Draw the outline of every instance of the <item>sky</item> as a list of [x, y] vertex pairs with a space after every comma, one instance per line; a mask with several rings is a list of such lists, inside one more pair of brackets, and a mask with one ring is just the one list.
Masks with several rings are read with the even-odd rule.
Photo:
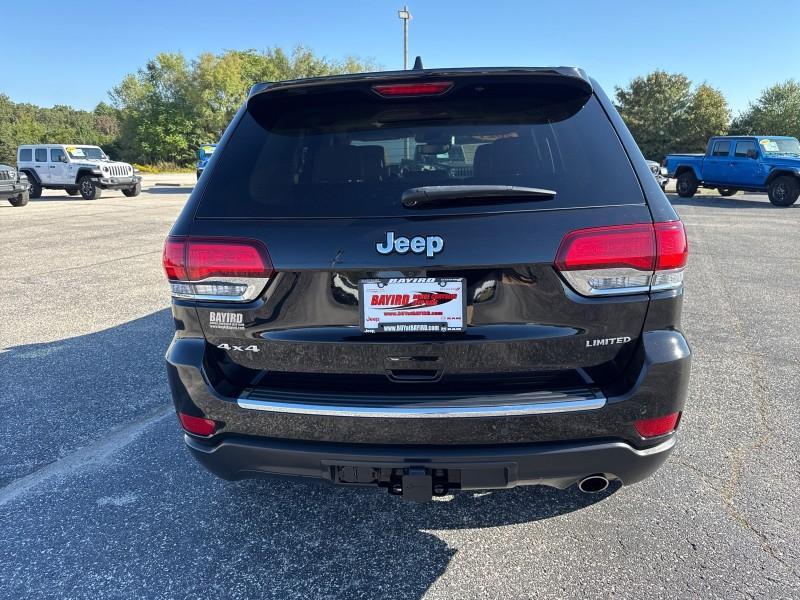
[[[610, 94], [633, 78], [657, 69], [684, 73], [696, 83], [706, 82], [725, 93], [735, 116], [767, 86], [800, 75], [800, 45], [797, 40], [800, 0], [774, 0], [765, 3], [752, 0], [528, 0], [490, 1], [410, 0], [409, 62], [419, 53], [426, 67], [489, 66], [581, 66]], [[382, 69], [402, 69], [402, 22], [396, 15], [402, 4], [396, 0], [349, 1], [197, 0], [81, 1], [78, 17], [75, 2], [43, 0], [29, 3], [14, 2], [6, 17], [25, 26], [4, 28], [0, 91], [16, 102], [29, 102], [47, 107], [62, 103], [87, 110], [108, 99], [108, 91], [158, 53], [180, 51], [189, 57], [232, 49], [290, 48], [300, 43], [333, 60], [351, 55], [373, 59]]]

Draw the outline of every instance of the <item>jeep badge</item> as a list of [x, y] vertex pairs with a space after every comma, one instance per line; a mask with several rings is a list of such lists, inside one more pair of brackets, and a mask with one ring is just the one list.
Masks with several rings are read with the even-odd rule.
[[428, 258], [432, 258], [443, 249], [444, 241], [442, 237], [438, 236], [416, 236], [409, 239], [403, 236], [395, 238], [395, 232], [387, 231], [385, 242], [376, 242], [376, 250], [381, 254], [387, 255], [393, 252], [401, 254], [405, 254], [410, 251], [416, 254], [420, 254], [425, 253]]

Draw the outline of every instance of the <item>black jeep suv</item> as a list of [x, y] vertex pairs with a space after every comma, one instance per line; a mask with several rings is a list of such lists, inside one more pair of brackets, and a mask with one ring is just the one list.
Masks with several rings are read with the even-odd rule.
[[672, 449], [687, 391], [691, 351], [679, 329], [687, 246], [684, 229], [609, 99], [583, 71], [570, 68], [472, 68], [369, 73], [255, 85], [230, 126], [165, 244], [163, 264], [171, 286], [176, 334], [166, 356], [171, 392], [190, 452], [208, 469], [226, 479], [271, 475], [317, 478], [338, 484], [379, 486], [408, 499], [423, 500], [452, 491], [538, 484], [600, 492], [612, 479], [634, 484], [656, 471]]

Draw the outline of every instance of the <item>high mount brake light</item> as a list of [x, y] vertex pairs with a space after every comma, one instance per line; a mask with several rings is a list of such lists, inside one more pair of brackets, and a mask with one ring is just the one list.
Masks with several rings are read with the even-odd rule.
[[440, 95], [449, 91], [453, 87], [453, 82], [419, 82], [417, 83], [407, 83], [385, 84], [373, 85], [372, 89], [378, 94], [385, 97], [400, 97], [421, 96]]
[[567, 233], [562, 240], [556, 258], [555, 267], [575, 291], [586, 296], [630, 294], [679, 288], [683, 281], [683, 272], [688, 256], [688, 247], [684, 227], [680, 221], [649, 223], [580, 229]]
[[170, 283], [173, 297], [193, 300], [239, 302], [253, 301], [261, 292], [274, 272], [268, 252], [261, 242], [254, 240], [240, 240], [220, 238], [201, 238], [169, 237], [165, 243], [163, 257], [164, 271]]

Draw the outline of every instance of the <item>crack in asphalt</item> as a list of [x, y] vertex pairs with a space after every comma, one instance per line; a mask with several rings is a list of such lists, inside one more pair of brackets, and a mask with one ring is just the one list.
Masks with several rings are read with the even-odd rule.
[[[747, 352], [742, 354], [746, 359], [752, 373], [751, 388], [757, 414], [756, 437], [752, 442], [740, 444], [732, 450], [731, 455], [727, 460], [730, 466], [731, 474], [721, 489], [711, 486], [718, 494], [729, 515], [742, 527], [753, 533], [760, 541], [760, 547], [766, 554], [783, 566], [795, 577], [800, 578], [796, 568], [782, 557], [771, 543], [768, 535], [756, 527], [736, 504], [734, 496], [741, 483], [744, 470], [745, 456], [758, 452], [765, 445], [773, 431], [770, 426], [767, 388], [762, 374], [768, 370], [761, 353]], [[728, 314], [736, 334], [741, 339], [753, 342], [735, 304], [730, 302], [726, 302], [725, 298], [735, 297], [722, 280], [720, 285], [724, 294], [721, 304], [728, 306]], [[715, 263], [717, 256], [705, 255]], [[716, 271], [720, 272], [721, 265], [715, 264]]]
[[147, 429], [168, 416], [174, 411], [170, 405], [142, 417], [124, 426], [113, 431], [106, 437], [88, 446], [82, 448], [41, 468], [36, 471], [18, 479], [0, 489], [0, 507], [39, 487], [46, 482], [55, 478], [60, 479], [93, 464], [102, 464], [112, 455], [134, 441]]

